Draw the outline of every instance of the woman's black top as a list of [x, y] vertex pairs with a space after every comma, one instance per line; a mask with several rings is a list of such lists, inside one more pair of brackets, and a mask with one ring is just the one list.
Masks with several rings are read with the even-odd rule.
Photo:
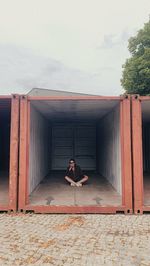
[[72, 168], [70, 171], [69, 168], [71, 167], [67, 167], [66, 176], [67, 176], [75, 180], [79, 178], [82, 178], [83, 177], [83, 173], [80, 167], [81, 166], [75, 165], [75, 169], [73, 172]]

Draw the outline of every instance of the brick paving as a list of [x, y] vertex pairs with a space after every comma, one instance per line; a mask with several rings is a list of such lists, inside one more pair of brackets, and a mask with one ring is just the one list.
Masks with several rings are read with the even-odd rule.
[[131, 215], [64, 215], [17, 214], [17, 215], [0, 214], [0, 265], [9, 265], [13, 266], [18, 265], [36, 265], [43, 266], [51, 265], [82, 266], [86, 265], [91, 266], [112, 265], [119, 266], [123, 265], [127, 266], [134, 265], [150, 265], [150, 215], [143, 215], [139, 216]]

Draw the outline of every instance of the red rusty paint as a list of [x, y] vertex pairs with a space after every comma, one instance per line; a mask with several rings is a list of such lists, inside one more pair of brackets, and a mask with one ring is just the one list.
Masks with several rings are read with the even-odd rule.
[[131, 155], [131, 126], [130, 107], [130, 98], [126, 98], [128, 99], [124, 99], [121, 103], [120, 123], [121, 127], [121, 153], [122, 173], [122, 204], [126, 206], [127, 206], [129, 207], [127, 208], [132, 210], [132, 174]]
[[[51, 97], [40, 97], [22, 96], [20, 106], [20, 153], [19, 176], [19, 198], [18, 209], [26, 211], [27, 210], [32, 210], [36, 212], [45, 213], [115, 213], [120, 211], [126, 213], [132, 213], [132, 180], [131, 157], [131, 132], [130, 101], [130, 97], [125, 97], [121, 96], [119, 97], [85, 96], [77, 96]], [[120, 112], [120, 118], [121, 140], [121, 156], [122, 178], [122, 205], [117, 207], [113, 206], [48, 206], [34, 206], [29, 204], [28, 186], [29, 166], [29, 150], [30, 128], [30, 101], [37, 100], [43, 101], [47, 100], [51, 101], [58, 100], [100, 100], [98, 101], [107, 100], [120, 100], [121, 111]]]
[[11, 101], [11, 118], [10, 137], [10, 152], [9, 171], [9, 200], [8, 205], [0, 205], [0, 210], [2, 211], [6, 210], [7, 211], [16, 211], [17, 209], [17, 192], [18, 172], [18, 152], [19, 132], [19, 96], [17, 95], [14, 95], [10, 96], [0, 96], [0, 99], [10, 99]]
[[[141, 96], [137, 95], [138, 99], [141, 101], [150, 101], [150, 96]], [[134, 97], [135, 99], [135, 96]]]
[[27, 176], [27, 98], [26, 96], [22, 96], [21, 98], [20, 105], [20, 135], [19, 154], [19, 191], [18, 204], [18, 208], [21, 209], [26, 205], [26, 192], [27, 182], [26, 184]]
[[148, 96], [134, 96], [136, 95], [132, 96], [132, 147], [133, 165], [133, 169], [134, 199], [134, 213], [137, 214], [142, 214], [144, 210], [145, 211], [150, 211], [150, 206], [144, 206], [144, 202], [143, 199], [144, 195], [143, 190], [143, 160], [142, 139], [142, 118], [141, 101], [149, 100], [150, 102], [150, 97]]
[[[30, 101], [28, 101], [27, 117], [27, 176], [29, 176], [29, 157], [30, 141]], [[29, 196], [28, 198], [29, 194], [29, 180], [30, 179], [26, 178], [26, 203], [29, 204]]]
[[9, 188], [9, 208], [15, 211], [17, 210], [17, 194], [18, 170], [18, 152], [19, 134], [19, 97], [18, 95], [14, 95], [12, 96], [11, 113], [11, 127], [10, 146], [10, 169]]
[[79, 213], [77, 214], [84, 213], [106, 213], [104, 214], [111, 213], [109, 214], [113, 213], [113, 214], [121, 212], [128, 213], [128, 210], [126, 210], [125, 206], [116, 207], [110, 206], [111, 207], [105, 206], [100, 206], [102, 207], [96, 206], [63, 206], [63, 204], [60, 208], [60, 206], [53, 206], [55, 205], [48, 206], [42, 205], [40, 206], [26, 205], [24, 211], [31, 210], [35, 212], [36, 213]]
[[9, 95], [0, 95], [0, 99], [10, 99], [13, 98]]

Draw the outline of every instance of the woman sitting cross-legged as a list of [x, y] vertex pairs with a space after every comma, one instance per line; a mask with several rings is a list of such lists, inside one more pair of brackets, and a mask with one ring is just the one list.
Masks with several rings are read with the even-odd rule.
[[81, 169], [79, 165], [77, 165], [74, 159], [70, 159], [69, 164], [69, 166], [67, 168], [65, 179], [69, 182], [71, 186], [82, 186], [82, 184], [86, 182], [88, 180], [88, 176], [83, 174]]

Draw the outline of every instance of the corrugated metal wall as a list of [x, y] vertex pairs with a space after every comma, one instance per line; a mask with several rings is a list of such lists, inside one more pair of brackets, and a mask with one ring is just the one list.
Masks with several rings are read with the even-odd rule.
[[91, 124], [87, 125], [82, 124], [77, 126], [76, 126], [74, 143], [75, 149], [75, 158], [77, 162], [81, 165], [82, 169], [89, 170], [96, 170], [96, 126]]
[[101, 174], [108, 179], [108, 180], [112, 185], [120, 194], [122, 193], [121, 186], [121, 161], [120, 140], [120, 109], [118, 105], [113, 111], [108, 114], [101, 120], [100, 119], [98, 130], [98, 143], [97, 141], [98, 149], [98, 169]]
[[95, 125], [82, 123], [70, 123], [66, 122], [64, 123], [58, 123], [53, 125], [52, 128], [52, 169], [55, 170], [65, 170], [68, 164], [68, 162], [70, 158], [74, 158], [78, 164], [83, 168], [81, 169], [91, 170], [95, 170], [96, 168], [96, 129]]
[[143, 168], [144, 172], [150, 172], [150, 123], [147, 123], [143, 125], [142, 137], [143, 139]]
[[52, 126], [52, 157], [51, 164], [52, 170], [64, 170], [67, 168], [68, 162], [71, 157], [72, 159], [74, 155], [73, 152], [73, 143], [74, 145], [73, 138], [73, 126], [67, 123], [59, 123]]
[[30, 144], [29, 165], [29, 193], [31, 193], [34, 189], [44, 177], [48, 174], [50, 166], [50, 142], [49, 144], [50, 136], [50, 132], [49, 121], [47, 121], [31, 104], [30, 130]]

